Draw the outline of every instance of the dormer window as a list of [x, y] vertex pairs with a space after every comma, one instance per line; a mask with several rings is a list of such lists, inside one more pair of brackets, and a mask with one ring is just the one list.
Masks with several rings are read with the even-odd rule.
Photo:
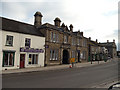
[[30, 47], [31, 39], [27, 38], [25, 38], [25, 47]]
[[6, 46], [13, 46], [13, 36], [7, 35], [6, 40]]

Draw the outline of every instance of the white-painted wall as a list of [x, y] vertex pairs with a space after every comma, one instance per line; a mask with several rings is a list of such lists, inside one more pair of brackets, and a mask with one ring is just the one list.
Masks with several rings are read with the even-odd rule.
[[0, 30], [0, 72], [2, 69], [2, 30]]
[[[34, 67], [38, 66], [36, 67], [44, 66], [44, 56], [45, 50], [44, 51], [44, 53], [39, 53], [39, 54], [38, 64], [36, 65], [28, 65], [28, 53], [26, 52], [20, 52], [20, 47], [25, 47], [25, 38], [30, 38], [31, 40], [31, 48], [35, 48], [44, 49], [45, 42], [45, 37], [36, 36], [34, 35], [24, 34], [13, 32], [3, 31], [2, 34], [2, 50], [15, 50], [16, 51], [15, 54], [14, 67], [4, 67], [2, 68], [3, 70], [7, 68], [8, 69], [12, 69], [19, 68], [20, 64], [20, 53], [22, 53], [26, 54], [25, 61], [25, 67]], [[5, 46], [6, 42], [6, 35], [10, 35], [13, 36], [13, 47], [7, 46]], [[1, 54], [0, 56], [3, 56], [3, 52], [1, 51], [0, 50]], [[2, 59], [1, 60], [2, 62]]]

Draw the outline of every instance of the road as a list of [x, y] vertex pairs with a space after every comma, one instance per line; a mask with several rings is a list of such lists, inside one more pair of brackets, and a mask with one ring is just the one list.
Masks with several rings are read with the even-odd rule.
[[65, 69], [60, 70], [42, 71], [38, 72], [26, 73], [13, 74], [3, 75], [2, 78], [2, 84], [3, 88], [87, 88], [91, 87], [104, 83], [114, 80], [118, 78], [118, 62], [117, 60], [113, 60], [105, 64], [101, 64], [93, 66], [88, 67]]

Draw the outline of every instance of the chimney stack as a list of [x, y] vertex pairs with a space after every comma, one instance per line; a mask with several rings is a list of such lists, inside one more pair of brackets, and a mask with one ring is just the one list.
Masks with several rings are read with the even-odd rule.
[[64, 30], [65, 28], [65, 24], [63, 22], [61, 26]]
[[83, 32], [80, 32], [82, 36], [83, 36]]
[[73, 25], [71, 23], [70, 25], [69, 28], [70, 26], [70, 31], [73, 32]]
[[115, 39], [113, 39], [114, 44], [115, 43]]
[[98, 39], [96, 39], [96, 42], [98, 42]]
[[55, 18], [54, 22], [55, 26], [60, 27], [61, 20], [57, 17], [58, 18]]
[[89, 40], [91, 40], [91, 37], [89, 37]]
[[107, 40], [107, 44], [109, 41], [110, 40]]
[[42, 17], [43, 17], [41, 13], [37, 11], [34, 16], [35, 18], [34, 23], [34, 25], [37, 29], [42, 23]]

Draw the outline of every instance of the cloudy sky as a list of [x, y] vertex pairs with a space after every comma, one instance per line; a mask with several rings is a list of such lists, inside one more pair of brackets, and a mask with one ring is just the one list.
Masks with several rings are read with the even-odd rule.
[[106, 42], [108, 39], [111, 43], [115, 38], [117, 44], [118, 42], [118, 1], [120, 0], [2, 0], [0, 4], [0, 10], [3, 12], [0, 12], [0, 14], [1, 16], [16, 20], [27, 23], [32, 24], [34, 24], [34, 14], [36, 11], [40, 11], [41, 12], [43, 16], [42, 21], [43, 24], [47, 22], [53, 24], [54, 24], [54, 22], [53, 20], [57, 17], [59, 17], [63, 24], [63, 22], [68, 26], [72, 23], [74, 27], [74, 31], [78, 31], [79, 30], [84, 32], [84, 36], [87, 37], [91, 37], [92, 40], [94, 40], [98, 39], [98, 42]]

